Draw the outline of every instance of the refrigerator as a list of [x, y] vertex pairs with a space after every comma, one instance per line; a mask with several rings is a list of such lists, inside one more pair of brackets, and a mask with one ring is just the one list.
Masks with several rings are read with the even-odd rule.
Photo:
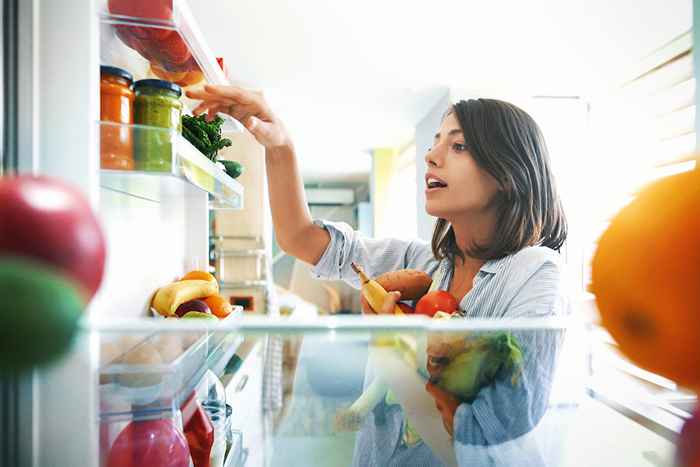
[[[393, 402], [382, 394], [375, 406], [403, 406], [414, 433], [396, 419], [396, 408], [363, 414], [394, 423], [401, 435], [391, 440], [397, 451], [426, 442], [447, 466], [472, 457], [472, 465], [519, 465], [531, 456], [553, 456], [546, 465], [617, 465], [635, 467], [651, 462], [670, 464], [678, 431], [689, 415], [674, 406], [652, 404], [652, 414], [639, 423], [639, 414], [649, 410], [649, 394], [624, 393], [618, 398], [600, 396], [585, 372], [598, 363], [585, 330], [565, 328], [570, 324], [556, 321], [527, 323], [464, 321], [446, 324], [424, 319], [340, 317], [319, 317], [307, 303], [295, 304], [288, 320], [265, 316], [245, 316], [213, 332], [201, 323], [174, 323], [172, 327], [147, 316], [153, 291], [192, 270], [206, 268], [210, 261], [211, 211], [217, 220], [228, 210], [240, 212], [249, 197], [258, 206], [266, 206], [263, 170], [257, 184], [245, 185], [230, 179], [179, 136], [171, 134], [172, 169], [158, 173], [101, 169], [100, 136], [107, 124], [100, 121], [100, 64], [127, 68], [138, 78], [153, 77], [147, 57], [116, 34], [119, 27], [164, 31], [180, 39], [207, 82], [223, 84], [229, 81], [198, 29], [185, 1], [29, 0], [0, 0], [2, 7], [2, 173], [32, 173], [56, 177], [79, 187], [98, 215], [107, 237], [108, 253], [104, 283], [89, 307], [69, 354], [52, 366], [0, 378], [0, 466], [110, 466], [108, 457], [139, 406], [158, 411], [154, 420], [169, 419], [182, 431], [186, 400], [193, 389], [207, 382], [209, 369], [219, 374], [239, 423], [236, 455], [227, 457], [226, 465], [349, 465], [363, 450], [355, 451], [361, 431], [335, 426], [381, 373], [393, 392]], [[458, 452], [425, 388], [425, 347], [431, 334], [518, 331], [522, 337], [558, 341], [565, 329], [570, 347], [562, 349], [556, 366], [542, 365], [542, 375], [557, 369], [556, 384], [542, 384], [547, 401], [541, 421], [528, 439]], [[122, 337], [141, 339], [123, 355], [130, 358], [148, 338], [167, 347], [173, 335], [185, 342], [170, 359], [135, 367], [120, 359], [110, 360], [105, 344]], [[109, 10], [115, 4], [144, 7], [165, 6], [166, 17], [126, 15]], [[220, 251], [245, 250], [255, 257], [265, 248], [266, 281], [271, 279], [269, 242], [250, 246], [220, 244]], [[271, 231], [269, 216], [256, 215], [255, 241]], [[215, 242], [250, 240], [233, 225], [226, 238], [214, 237]], [[277, 315], [274, 293], [267, 294], [265, 314]], [[236, 122], [227, 122], [229, 131], [241, 131]], [[670, 382], [660, 381], [658, 393], [669, 388]], [[133, 127], [131, 133], [160, 131]], [[293, 359], [282, 349], [296, 348]], [[617, 376], [602, 374], [607, 383]], [[604, 348], [613, 345], [602, 336]], [[350, 426], [358, 421], [350, 412]], [[616, 386], [627, 389], [627, 379]], [[154, 399], [146, 390], [158, 391]]]
[[[181, 86], [230, 83], [223, 68], [207, 45], [185, 1], [167, 0], [150, 2], [93, 0], [2, 0], [3, 106], [1, 174], [35, 174], [58, 178], [77, 187], [89, 201], [100, 222], [106, 238], [108, 251], [102, 288], [85, 310], [85, 319], [115, 321], [146, 316], [155, 290], [194, 269], [209, 270], [210, 240], [210, 212], [234, 212], [244, 207], [244, 187], [196, 149], [177, 132], [126, 124], [116, 125], [100, 121], [100, 65], [110, 65], [128, 70], [135, 79], [156, 78], [155, 63], [167, 67], [167, 51], [155, 58], [146, 44], [141, 48], [128, 40], [130, 32], [169, 38], [180, 48], [180, 63], [187, 56], [187, 72], [193, 82], [183, 82]], [[19, 375], [5, 375], [1, 380], [0, 465], [15, 466], [73, 465], [99, 465], [99, 396], [96, 369], [99, 365], [101, 337], [91, 332], [80, 332], [69, 355], [53, 367]], [[112, 131], [127, 133], [131, 139], [163, 137], [171, 159], [165, 169], [158, 171], [139, 168], [138, 163], [131, 171], [102, 168], [100, 138]], [[224, 132], [241, 133], [241, 125], [231, 119], [224, 124]], [[190, 113], [194, 104], [183, 96], [184, 112]], [[260, 237], [266, 239], [267, 225], [260, 225]], [[264, 193], [262, 183], [251, 191]], [[260, 288], [272, 290], [267, 281]], [[271, 299], [266, 311], [275, 308]], [[270, 243], [261, 241], [263, 250]]]

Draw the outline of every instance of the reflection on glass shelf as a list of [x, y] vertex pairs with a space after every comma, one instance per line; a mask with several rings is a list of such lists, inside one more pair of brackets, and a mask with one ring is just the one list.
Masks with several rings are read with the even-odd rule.
[[[285, 371], [271, 373], [294, 376], [294, 383], [279, 381], [274, 386], [288, 389], [278, 421], [254, 448], [267, 450], [268, 465], [365, 465], [363, 454], [389, 458], [396, 451], [378, 440], [383, 437], [403, 443], [398, 456], [421, 455], [425, 465], [537, 465], [535, 459], [548, 459], [547, 465], [561, 465], [561, 448], [576, 411], [583, 384], [562, 385], [560, 379], [569, 380], [585, 366], [585, 356], [579, 352], [564, 352], [564, 330], [557, 321], [416, 319], [392, 317], [318, 317], [311, 319], [253, 319], [245, 314], [238, 319], [214, 324], [210, 331], [245, 337], [279, 339]], [[248, 412], [249, 391], [268, 391], [270, 386], [232, 383], [226, 391], [226, 403], [232, 405], [235, 421], [258, 424], [265, 415], [261, 404], [254, 415]], [[154, 335], [190, 337], [203, 324], [178, 320], [150, 320], [164, 331]], [[455, 406], [477, 404], [494, 426], [481, 429], [480, 421], [464, 408], [449, 418], [439, 408], [443, 399], [453, 397]], [[104, 320], [97, 335], [103, 336], [119, 328], [121, 334], [128, 334], [123, 322]], [[329, 453], [322, 463], [314, 464], [310, 457], [321, 450]], [[150, 383], [153, 373], [147, 365], [139, 375]], [[453, 420], [452, 426], [471, 427], [450, 433], [445, 420]], [[133, 329], [147, 333], [145, 327], [133, 322]], [[429, 328], [442, 321], [441, 333]], [[395, 465], [407, 465], [399, 456]], [[243, 433], [254, 432], [245, 425]], [[239, 372], [243, 379], [249, 370]], [[556, 391], [565, 386], [567, 393]], [[495, 455], [499, 462], [489, 462]]]
[[[109, 122], [100, 122], [101, 147], [103, 166], [100, 183], [101, 187], [152, 201], [160, 201], [162, 195], [171, 196], [184, 192], [186, 188], [183, 183], [192, 185], [211, 194], [217, 206], [238, 209], [242, 208], [244, 192], [243, 186], [225, 173], [221, 167], [212, 162], [176, 131], [168, 129], [139, 125], [127, 125]], [[120, 154], [120, 159], [128, 159], [133, 170], [117, 170], [105, 167], [106, 154]], [[166, 181], [163, 176], [175, 179]], [[103, 143], [109, 141], [108, 145]]]

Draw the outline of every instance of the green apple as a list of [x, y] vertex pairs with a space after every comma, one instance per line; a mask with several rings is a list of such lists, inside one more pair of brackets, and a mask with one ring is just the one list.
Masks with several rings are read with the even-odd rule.
[[2, 322], [0, 329], [0, 373], [7, 371], [21, 371], [53, 362], [68, 351], [78, 329], [78, 321], [85, 306], [74, 283], [61, 275], [53, 268], [32, 260], [13, 257], [0, 257], [0, 295], [3, 299], [0, 308], [0, 318]]
[[210, 313], [206, 313], [195, 311], [190, 311], [188, 312], [181, 317], [184, 319], [204, 319], [213, 321], [217, 321], [220, 319]]

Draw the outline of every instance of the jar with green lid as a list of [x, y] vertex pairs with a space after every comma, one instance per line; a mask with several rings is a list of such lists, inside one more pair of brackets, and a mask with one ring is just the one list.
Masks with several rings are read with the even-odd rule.
[[134, 124], [161, 128], [166, 130], [160, 130], [138, 127], [135, 131], [134, 151], [137, 169], [148, 171], [159, 171], [168, 172], [172, 171], [174, 141], [177, 133], [181, 132], [181, 122], [182, 104], [180, 97], [182, 92], [180, 87], [172, 82], [155, 79], [138, 80], [134, 85], [135, 96], [134, 111]]

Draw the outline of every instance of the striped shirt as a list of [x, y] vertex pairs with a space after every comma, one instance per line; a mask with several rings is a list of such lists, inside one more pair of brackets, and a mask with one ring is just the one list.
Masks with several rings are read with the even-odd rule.
[[[556, 359], [562, 340], [562, 331], [543, 330], [514, 333], [525, 354], [523, 371], [517, 384], [513, 385], [508, 374], [481, 390], [473, 402], [460, 404], [454, 419], [454, 445], [459, 465], [508, 465], [513, 459], [498, 463], [494, 453], [508, 450], [492, 451], [494, 446], [513, 448], [513, 442], [525, 438], [541, 420], [547, 408]], [[465, 318], [507, 318], [560, 316], [568, 310], [562, 284], [559, 253], [545, 247], [527, 247], [512, 255], [485, 262], [474, 278], [473, 287], [460, 301], [460, 309]], [[448, 290], [454, 268], [449, 260], [436, 260], [429, 244], [419, 240], [377, 239], [367, 238], [344, 223], [315, 221], [330, 233], [331, 240], [325, 252], [312, 271], [318, 279], [342, 280], [359, 289], [360, 284], [356, 274], [352, 271], [351, 262], [361, 264], [370, 276], [407, 268], [422, 270], [434, 277], [441, 278], [438, 289]], [[442, 465], [424, 442], [410, 448], [402, 443], [403, 416], [400, 407], [382, 402], [374, 409], [363, 425], [357, 439], [353, 464], [360, 466]], [[519, 446], [516, 450], [518, 458], [517, 465], [546, 465], [537, 452], [528, 451], [527, 456]]]

